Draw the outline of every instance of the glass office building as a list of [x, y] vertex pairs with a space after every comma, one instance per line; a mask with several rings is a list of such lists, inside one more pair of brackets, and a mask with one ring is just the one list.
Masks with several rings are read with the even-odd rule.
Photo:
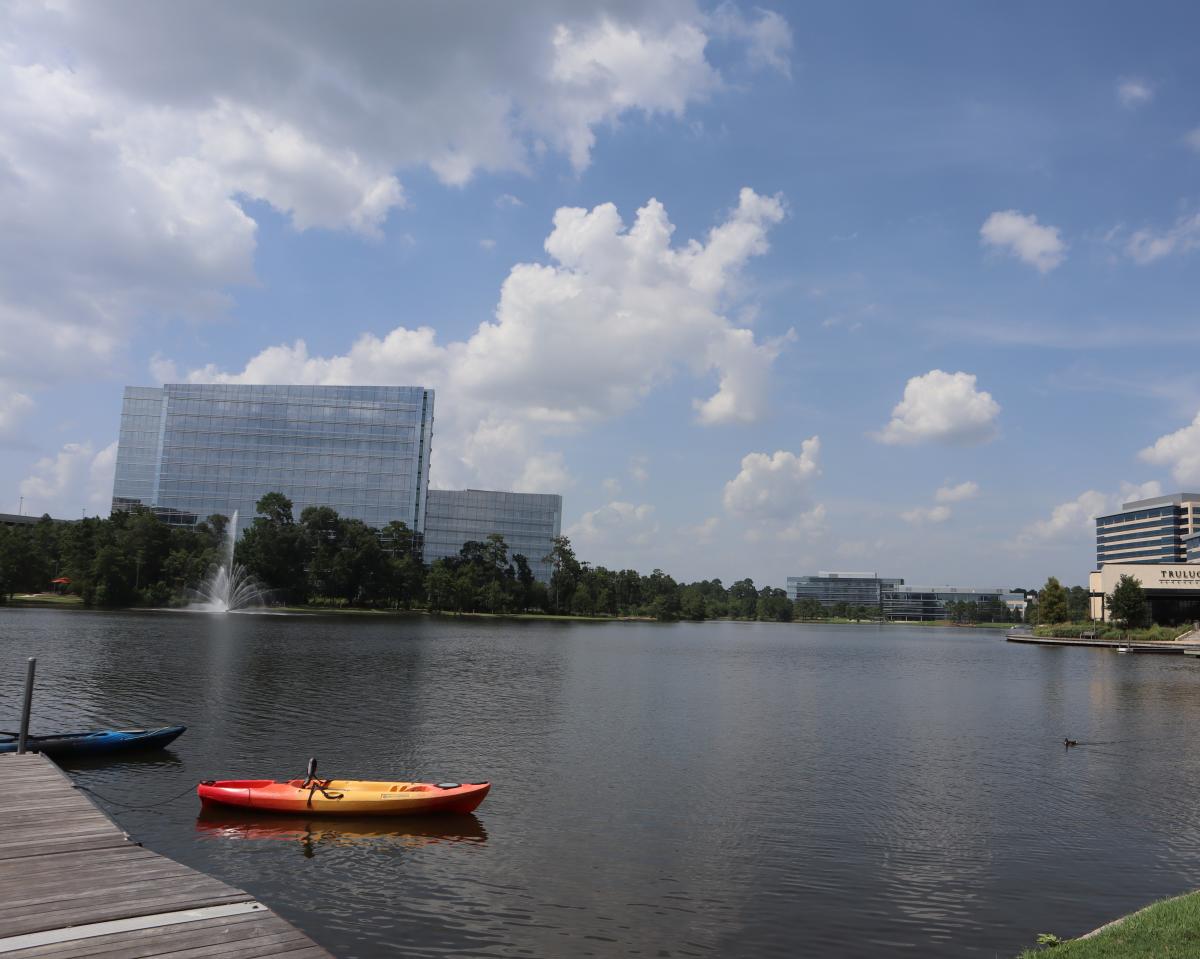
[[1200, 494], [1179, 493], [1125, 503], [1121, 512], [1096, 518], [1097, 566], [1102, 567], [1109, 563], [1184, 563], [1189, 561], [1187, 538], [1200, 532]]
[[1026, 598], [1021, 594], [998, 588], [955, 587], [947, 586], [913, 586], [897, 585], [882, 592], [882, 607], [885, 618], [895, 621], [938, 621], [948, 618], [947, 606], [951, 603], [1001, 603], [1007, 611], [1023, 612]]
[[947, 604], [954, 602], [982, 603], [997, 600], [1010, 610], [1024, 610], [1025, 597], [1002, 589], [942, 586], [906, 586], [903, 578], [883, 578], [872, 572], [822, 572], [814, 576], [788, 577], [786, 593], [791, 600], [815, 599], [827, 610], [840, 603], [877, 610], [887, 619], [902, 621], [925, 621], [947, 619]]
[[883, 590], [903, 584], [903, 579], [881, 578], [874, 572], [821, 572], [815, 576], [788, 577], [786, 591], [788, 598], [794, 601], [805, 599], [815, 599], [828, 609], [839, 603], [881, 609]]
[[428, 564], [440, 559], [457, 556], [467, 541], [484, 541], [492, 532], [501, 534], [509, 548], [509, 555], [524, 554], [536, 579], [549, 584], [553, 568], [545, 559], [553, 546], [553, 539], [561, 534], [562, 497], [558, 495], [476, 490], [437, 490], [429, 489], [424, 534], [424, 561]]
[[424, 527], [433, 417], [434, 391], [418, 387], [169, 384], [159, 388], [127, 387], [124, 396], [112, 505], [114, 511], [147, 506], [168, 523], [191, 526], [213, 514], [231, 516], [236, 509], [244, 527], [254, 515], [256, 501], [267, 492], [281, 492], [292, 500], [296, 517], [308, 505], [332, 506], [343, 517], [357, 518], [376, 528], [398, 519], [419, 533]]

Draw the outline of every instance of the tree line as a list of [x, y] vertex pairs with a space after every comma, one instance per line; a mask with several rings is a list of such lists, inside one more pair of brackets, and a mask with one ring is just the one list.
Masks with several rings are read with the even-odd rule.
[[[399, 520], [379, 530], [322, 506], [305, 507], [296, 518], [292, 501], [275, 491], [258, 500], [257, 513], [238, 540], [234, 559], [271, 590], [277, 602], [298, 605], [502, 613], [525, 612], [588, 616], [635, 616], [667, 620], [731, 619], [769, 621], [881, 620], [880, 608], [840, 603], [827, 608], [814, 599], [789, 600], [784, 590], [740, 579], [726, 587], [719, 578], [682, 584], [659, 568], [646, 575], [632, 569], [613, 570], [579, 560], [567, 536], [555, 539], [549, 556], [532, 558], [549, 563], [553, 571], [548, 584], [534, 577], [530, 557], [512, 551], [499, 533], [464, 545], [457, 556], [423, 565], [417, 535]], [[79, 595], [87, 606], [177, 606], [220, 562], [228, 519], [216, 514], [193, 527], [168, 526], [146, 509], [68, 522], [56, 522], [46, 516], [34, 524], [0, 528], [0, 604], [16, 593], [46, 592], [53, 580], [69, 580], [58, 588]], [[1048, 624], [1088, 621], [1090, 612], [1088, 591], [1080, 586], [1064, 587], [1052, 576], [1040, 590], [1015, 589], [1027, 597], [1026, 622]], [[1109, 602], [1113, 618], [1134, 628], [1148, 621], [1148, 608], [1137, 582], [1124, 577]], [[947, 603], [947, 618], [957, 623], [1002, 622], [1012, 617], [1000, 601]]]
[[[1086, 623], [1092, 620], [1089, 591], [1076, 585], [1066, 589], [1056, 577], [1050, 576], [1041, 590], [1030, 594], [1034, 597], [1027, 612], [1027, 621], [1041, 625], [1058, 625], [1072, 623]], [[1110, 620], [1125, 629], [1134, 629], [1149, 626], [1151, 622], [1150, 608], [1141, 585], [1133, 576], [1121, 575], [1111, 595], [1105, 597], [1104, 604]]]
[[[296, 518], [292, 501], [275, 491], [258, 500], [256, 514], [237, 541], [234, 560], [270, 590], [274, 600], [283, 604], [443, 611], [652, 617], [662, 620], [728, 618], [790, 622], [794, 608], [782, 589], [755, 586], [749, 577], [725, 587], [719, 579], [682, 584], [658, 568], [647, 575], [631, 569], [613, 570], [579, 560], [568, 538], [557, 537], [547, 558], [553, 569], [548, 585], [534, 577], [529, 557], [511, 551], [499, 533], [463, 546], [458, 556], [423, 565], [415, 533], [401, 521], [377, 530], [324, 506], [305, 507]], [[59, 523], [46, 516], [34, 524], [0, 528], [0, 603], [17, 593], [44, 593], [54, 580], [68, 580], [59, 589], [79, 595], [86, 605], [108, 607], [179, 605], [220, 562], [228, 519], [217, 514], [192, 527], [169, 526], [147, 509]]]

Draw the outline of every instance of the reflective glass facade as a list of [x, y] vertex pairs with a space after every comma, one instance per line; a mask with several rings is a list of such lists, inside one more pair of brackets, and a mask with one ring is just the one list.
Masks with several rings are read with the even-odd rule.
[[1180, 563], [1188, 561], [1187, 537], [1200, 531], [1200, 495], [1187, 492], [1125, 503], [1121, 512], [1096, 518], [1098, 567], [1110, 563]]
[[802, 599], [815, 599], [827, 609], [838, 603], [845, 603], [852, 606], [865, 606], [877, 609], [881, 607], [883, 590], [903, 584], [903, 579], [881, 578], [872, 572], [822, 572], [815, 576], [788, 577], [786, 591], [788, 598], [794, 601]]
[[427, 564], [439, 559], [456, 556], [467, 541], [484, 541], [492, 532], [501, 534], [509, 548], [509, 555], [524, 554], [536, 579], [549, 584], [553, 566], [544, 560], [561, 530], [562, 497], [557, 494], [538, 494], [475, 490], [430, 490], [428, 494], [424, 542], [424, 560]]
[[243, 525], [255, 514], [255, 502], [266, 492], [282, 492], [292, 500], [296, 517], [308, 505], [324, 505], [377, 528], [399, 519], [418, 531], [423, 530], [433, 418], [433, 391], [418, 387], [321, 386], [269, 386], [230, 384], [167, 384], [160, 389], [129, 387], [125, 391], [113, 494], [114, 511], [140, 505], [150, 507], [167, 522], [188, 526], [217, 513], [229, 516], [237, 509]]
[[1002, 589], [938, 586], [900, 586], [884, 590], [882, 597], [882, 608], [886, 618], [899, 621], [934, 621], [947, 619], [947, 604], [954, 602], [968, 603], [973, 602], [977, 604], [992, 601], [999, 601], [1008, 609], [1024, 609], [1024, 595]]

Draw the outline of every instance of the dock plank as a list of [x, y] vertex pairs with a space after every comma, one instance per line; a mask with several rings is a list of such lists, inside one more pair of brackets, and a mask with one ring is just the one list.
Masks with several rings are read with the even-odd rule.
[[332, 959], [330, 954], [246, 892], [139, 846], [50, 760], [36, 754], [0, 755], [0, 897], [0, 955], [7, 959], [80, 959], [93, 956], [102, 959], [269, 959]]

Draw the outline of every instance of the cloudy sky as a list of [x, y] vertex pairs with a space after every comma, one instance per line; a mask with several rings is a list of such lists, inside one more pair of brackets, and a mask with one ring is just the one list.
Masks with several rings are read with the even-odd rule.
[[1092, 517], [1131, 497], [1200, 487], [1200, 104], [1199, 9], [1187, 2], [1128, 5], [826, 2], [797, 4], [524, 0], [520, 3], [16, 1], [0, 5], [0, 509], [73, 516], [107, 511], [123, 385], [183, 382], [422, 384], [437, 389], [434, 483], [564, 493], [564, 525], [581, 555], [598, 563], [771, 583], [817, 569], [872, 569], [918, 582], [990, 586], [1034, 585], [1050, 574], [1082, 584], [1093, 559]]

